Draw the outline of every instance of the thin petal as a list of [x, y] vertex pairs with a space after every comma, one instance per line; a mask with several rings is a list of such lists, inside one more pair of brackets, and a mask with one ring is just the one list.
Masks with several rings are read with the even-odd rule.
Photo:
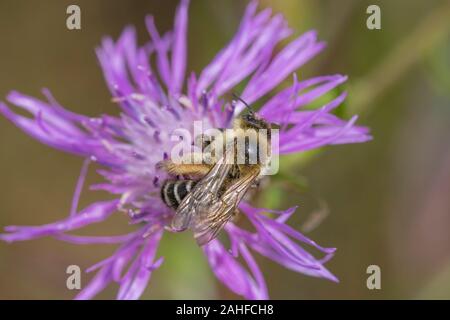
[[144, 291], [150, 278], [152, 271], [160, 265], [160, 262], [155, 266], [154, 259], [163, 231], [160, 230], [149, 236], [144, 246], [140, 255], [131, 266], [128, 272], [122, 280], [118, 294], [117, 299], [122, 300], [134, 300], [139, 298]]
[[[268, 67], [261, 73], [251, 79], [242, 94], [242, 98], [248, 103], [252, 103], [270, 91], [283, 81], [287, 76], [291, 74], [301, 66], [310, 60], [324, 48], [325, 44], [321, 42], [316, 42], [316, 36], [315, 32], [308, 32], [292, 42], [279, 53], [275, 57]], [[236, 112], [239, 113], [243, 108], [243, 106], [238, 106]]]
[[110, 282], [111, 266], [106, 267], [108, 268], [104, 268], [98, 272], [94, 278], [89, 282], [90, 283], [81, 290], [75, 298], [77, 300], [89, 300], [91, 299], [105, 288]]
[[[309, 103], [322, 96], [346, 81], [348, 77], [340, 75], [334, 75], [332, 76], [326, 76], [316, 77], [301, 81], [282, 91], [277, 94], [266, 103], [263, 106], [259, 112], [260, 115], [266, 118], [274, 117], [280, 114], [285, 114], [285, 112], [294, 110]], [[294, 100], [295, 103], [286, 103], [287, 100]]]
[[174, 38], [172, 58], [172, 70], [173, 74], [172, 77], [174, 84], [174, 89], [176, 93], [181, 92], [185, 75], [187, 52], [186, 45], [187, 47], [187, 30], [188, 14], [189, 0], [182, 0], [177, 10], [175, 19], [174, 32]]
[[168, 48], [164, 47], [164, 43], [159, 34], [154, 23], [154, 18], [151, 16], [147, 16], [145, 21], [146, 23], [147, 29], [151, 37], [157, 53], [157, 64], [159, 73], [163, 81], [172, 93], [174, 91], [173, 84], [174, 84], [171, 70], [168, 58]]
[[81, 228], [94, 223], [102, 222], [117, 210], [118, 200], [114, 200], [112, 201], [98, 202], [91, 205], [74, 216], [58, 222], [40, 226], [11, 226], [4, 228], [8, 233], [4, 234], [0, 234], [0, 240], [9, 242], [29, 240], [45, 236], [49, 236]]
[[[215, 275], [224, 285], [237, 294], [243, 296], [248, 299], [267, 299], [267, 294], [265, 286], [260, 287], [261, 281], [259, 272], [253, 264], [253, 260], [248, 260], [252, 265], [252, 271], [257, 273], [258, 281], [246, 270], [244, 268], [230, 252], [226, 250], [218, 240], [214, 240], [202, 247], [208, 259], [210, 265]], [[250, 259], [248, 255], [246, 259]]]
[[59, 240], [67, 242], [74, 244], [86, 245], [95, 244], [111, 244], [122, 243], [127, 241], [132, 238], [133, 234], [128, 234], [117, 236], [81, 236], [62, 234], [57, 234], [53, 236]]
[[[307, 275], [325, 278], [329, 279], [333, 281], [337, 281], [336, 277], [329, 272], [323, 265], [324, 262], [329, 260], [335, 252], [335, 248], [323, 248], [297, 231], [285, 224], [285, 219], [272, 219], [261, 213], [268, 210], [253, 208], [243, 202], [240, 207], [250, 220], [256, 229], [256, 233], [251, 233], [238, 227], [233, 224], [228, 224], [226, 229], [232, 241], [241, 241], [248, 245], [250, 248], [288, 268]], [[309, 253], [298, 244], [290, 239], [291, 237], [310, 246], [326, 254], [322, 259], [317, 259]], [[286, 211], [289, 216], [293, 213], [292, 208]], [[281, 218], [284, 214], [278, 213]]]
[[[317, 136], [313, 134], [310, 136], [298, 135], [296, 139], [290, 141], [280, 136], [280, 148], [279, 150], [280, 154], [285, 154], [318, 148], [329, 144], [333, 144], [337, 143], [338, 139], [345, 137], [346, 134], [351, 133], [351, 130], [358, 117], [354, 116], [343, 126], [332, 132], [327, 134], [328, 135]], [[282, 140], [286, 140], [285, 144], [281, 142]]]
[[81, 195], [82, 190], [84, 186], [85, 179], [87, 175], [89, 166], [90, 162], [91, 164], [91, 159], [87, 158], [83, 163], [78, 181], [77, 182], [71, 205], [70, 216], [74, 216], [77, 213], [79, 200]]

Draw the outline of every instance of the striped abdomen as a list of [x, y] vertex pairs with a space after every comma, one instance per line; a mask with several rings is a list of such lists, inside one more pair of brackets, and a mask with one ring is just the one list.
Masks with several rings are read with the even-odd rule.
[[192, 189], [195, 185], [197, 181], [189, 180], [166, 180], [162, 186], [161, 191], [161, 197], [164, 203], [169, 207], [175, 210], [177, 209], [179, 205], [186, 196]]

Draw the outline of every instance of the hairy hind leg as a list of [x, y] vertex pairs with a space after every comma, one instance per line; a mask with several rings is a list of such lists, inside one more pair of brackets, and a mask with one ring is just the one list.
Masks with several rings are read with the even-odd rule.
[[162, 169], [171, 174], [176, 175], [190, 175], [203, 176], [207, 174], [211, 169], [211, 165], [203, 163], [203, 155], [200, 153], [189, 153], [182, 157], [180, 163], [176, 163], [171, 160], [162, 161], [157, 164], [158, 168]]

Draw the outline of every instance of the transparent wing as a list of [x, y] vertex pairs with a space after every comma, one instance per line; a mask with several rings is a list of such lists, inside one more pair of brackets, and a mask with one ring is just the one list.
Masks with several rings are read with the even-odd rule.
[[198, 181], [195, 187], [191, 191], [183, 200], [178, 207], [175, 215], [172, 221], [172, 228], [176, 231], [182, 231], [190, 227], [193, 216], [200, 215], [204, 215], [204, 212], [215, 203], [219, 201], [219, 192], [223, 185], [225, 180], [233, 166], [232, 161], [228, 161], [233, 153], [227, 152], [211, 169], [202, 179]]
[[209, 206], [200, 206], [197, 214], [193, 216], [190, 222], [190, 228], [192, 228], [197, 243], [201, 246], [207, 243], [215, 238], [224, 226], [234, 215], [240, 202], [248, 189], [249, 189], [255, 179], [259, 176], [260, 170], [257, 166], [242, 177], [235, 180], [228, 186], [222, 196], [216, 201]]

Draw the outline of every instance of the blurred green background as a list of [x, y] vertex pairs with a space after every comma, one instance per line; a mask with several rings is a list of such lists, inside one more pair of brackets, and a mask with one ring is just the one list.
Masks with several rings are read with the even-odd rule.
[[[360, 113], [359, 124], [370, 126], [375, 140], [364, 144], [329, 147], [316, 154], [288, 160], [281, 173], [255, 199], [258, 204], [283, 209], [296, 204], [301, 205], [290, 222], [322, 245], [338, 248], [337, 255], [326, 265], [342, 281], [337, 284], [291, 272], [263, 258], [257, 257], [267, 280], [271, 299], [381, 299], [450, 298], [450, 65], [450, 9], [448, 1], [272, 0], [260, 0], [260, 7], [269, 6], [285, 15], [296, 34], [317, 28], [320, 38], [328, 42], [328, 48], [298, 73], [301, 78], [322, 74], [345, 73], [351, 78], [343, 87], [349, 91], [349, 99], [338, 111], [345, 118], [354, 113]], [[137, 27], [142, 42], [147, 40], [143, 16], [152, 13], [161, 32], [171, 28], [177, 1], [158, 0], [126, 1], [1, 0], [0, 8], [0, 97], [4, 97], [12, 88], [38, 97], [42, 87], [50, 88], [57, 99], [70, 110], [94, 116], [100, 113], [117, 114], [118, 109], [111, 101], [93, 50], [105, 35], [118, 36], [125, 25], [131, 24]], [[82, 162], [79, 158], [59, 152], [35, 142], [0, 116], [0, 227], [15, 224], [43, 224], [63, 218], [69, 213], [72, 195]], [[66, 289], [66, 267], [72, 263], [86, 268], [113, 253], [114, 245], [77, 246], [46, 238], [10, 245], [0, 242], [0, 299], [71, 299], [75, 293]], [[167, 257], [161, 268], [154, 272], [143, 299], [210, 298], [237, 298], [216, 281], [190, 234], [165, 234], [158, 254]], [[216, 1], [194, 0], [190, 8], [189, 37], [189, 70], [200, 71], [235, 32], [246, 4], [239, 0]], [[118, 215], [103, 225], [90, 228], [84, 234], [119, 234], [129, 230], [125, 217]], [[77, 3], [82, 9], [82, 31], [68, 31], [65, 26], [67, 5]], [[382, 30], [366, 29], [366, 9], [371, 3], [381, 6]], [[366, 268], [372, 264], [380, 265], [382, 274], [382, 290], [368, 290]], [[109, 195], [87, 191], [82, 194], [81, 207]], [[117, 289], [113, 284], [98, 298], [113, 298]], [[92, 171], [87, 183], [100, 179]], [[82, 285], [86, 284], [91, 276], [83, 274]], [[317, 219], [321, 221], [317, 227], [311, 227]]]

